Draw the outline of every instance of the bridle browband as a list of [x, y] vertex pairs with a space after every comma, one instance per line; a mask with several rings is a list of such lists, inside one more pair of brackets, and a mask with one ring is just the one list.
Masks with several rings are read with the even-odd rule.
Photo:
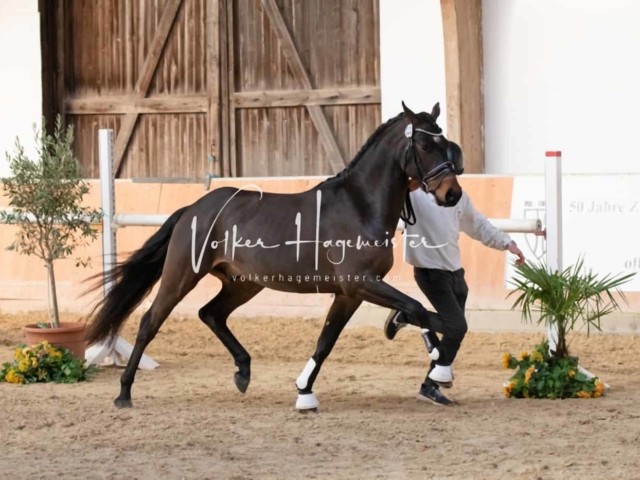
[[[425, 175], [423, 174], [415, 147], [413, 137], [414, 130], [435, 137], [443, 137], [443, 133], [436, 133], [417, 128], [414, 129], [411, 123], [405, 128], [405, 135], [409, 140], [405, 152], [405, 159], [403, 168], [405, 171], [409, 161], [408, 156], [411, 151], [413, 159], [422, 183], [426, 191], [433, 194], [435, 197], [435, 192], [444, 178], [445, 175], [456, 170], [452, 162], [446, 162], [435, 167]], [[408, 225], [414, 225], [417, 221], [410, 198], [410, 190], [407, 189], [404, 209], [400, 216], [404, 223]], [[431, 179], [442, 177], [440, 181], [433, 192], [429, 192], [428, 183]]]

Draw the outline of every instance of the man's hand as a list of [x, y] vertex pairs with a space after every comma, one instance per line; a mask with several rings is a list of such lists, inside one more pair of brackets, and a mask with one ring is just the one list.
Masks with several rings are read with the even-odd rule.
[[525, 262], [525, 258], [522, 252], [518, 247], [514, 241], [511, 241], [508, 246], [508, 251], [513, 254], [518, 256], [518, 260], [516, 261], [516, 265], [520, 265], [524, 263]]

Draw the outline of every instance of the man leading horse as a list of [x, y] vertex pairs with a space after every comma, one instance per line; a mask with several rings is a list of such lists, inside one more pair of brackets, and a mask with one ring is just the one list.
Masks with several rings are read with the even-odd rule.
[[[428, 312], [431, 328], [442, 335], [442, 344], [445, 354], [437, 360], [432, 360], [429, 372], [417, 396], [419, 400], [432, 402], [437, 405], [448, 406], [454, 404], [440, 390], [440, 386], [450, 388], [454, 379], [453, 364], [467, 331], [467, 322], [465, 316], [465, 307], [468, 291], [458, 243], [460, 230], [490, 248], [509, 252], [518, 256], [516, 264], [524, 263], [524, 255], [509, 235], [494, 227], [482, 213], [475, 209], [470, 198], [464, 190], [457, 205], [450, 207], [441, 207], [432, 195], [419, 188], [419, 182], [410, 179], [411, 200], [415, 213], [415, 222], [406, 226], [406, 243], [415, 237], [414, 247], [406, 249], [408, 263], [414, 267], [414, 277], [420, 289], [438, 313]], [[401, 311], [391, 310], [384, 327], [385, 336], [391, 341], [400, 329], [408, 324], [423, 327], [409, 319]], [[460, 151], [458, 157], [463, 158]], [[463, 173], [461, 168], [457, 173]]]

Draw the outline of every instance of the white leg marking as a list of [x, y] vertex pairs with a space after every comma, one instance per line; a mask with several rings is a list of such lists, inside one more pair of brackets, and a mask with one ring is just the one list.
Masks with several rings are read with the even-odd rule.
[[313, 371], [316, 366], [316, 361], [311, 357], [308, 362], [299, 376], [296, 381], [296, 386], [301, 390], [305, 389], [308, 385], [309, 378]]
[[428, 377], [437, 382], [453, 382], [452, 366], [446, 366], [436, 365], [434, 369], [430, 373]]
[[296, 409], [301, 410], [305, 410], [318, 408], [319, 403], [316, 397], [313, 393], [308, 394], [299, 394], [296, 404]]

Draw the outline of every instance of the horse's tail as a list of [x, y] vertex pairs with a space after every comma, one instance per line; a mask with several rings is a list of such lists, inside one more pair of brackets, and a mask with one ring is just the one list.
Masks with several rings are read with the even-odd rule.
[[105, 275], [100, 273], [89, 278], [89, 280], [99, 277], [101, 279], [84, 294], [93, 291], [101, 287], [108, 282], [112, 281], [113, 285], [106, 297], [97, 303], [92, 312], [93, 319], [87, 327], [85, 338], [89, 345], [106, 340], [113, 341], [116, 337], [121, 327], [129, 316], [150, 292], [161, 276], [164, 265], [170, 239], [175, 225], [184, 212], [189, 207], [183, 207], [172, 214], [157, 232], [147, 240], [141, 248], [133, 253], [126, 261], [119, 263]]

